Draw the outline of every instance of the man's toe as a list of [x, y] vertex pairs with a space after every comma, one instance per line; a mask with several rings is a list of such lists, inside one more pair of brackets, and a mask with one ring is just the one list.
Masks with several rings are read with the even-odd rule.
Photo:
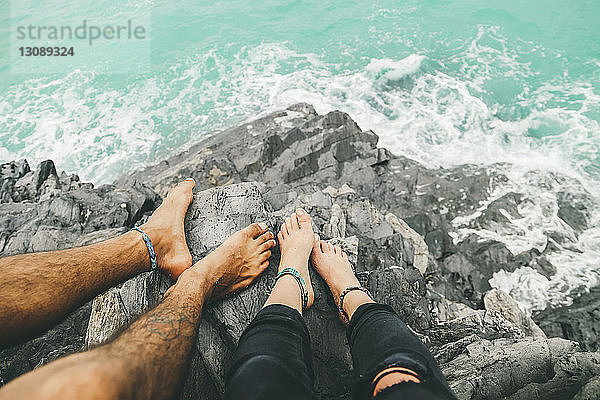
[[258, 247], [259, 251], [259, 252], [263, 252], [274, 247], [275, 247], [276, 243], [275, 240], [271, 239], [264, 243], [263, 243]]
[[195, 186], [195, 182], [192, 178], [188, 178], [180, 183], [172, 189], [171, 189], [167, 195], [167, 198], [174, 202], [175, 204], [184, 206], [188, 207], [193, 198], [193, 189]]
[[272, 232], [268, 231], [267, 231], [256, 238], [257, 243], [260, 244], [264, 243], [271, 239], [274, 239], [274, 236]]
[[248, 234], [249, 237], [255, 238], [260, 235], [266, 232], [267, 230], [267, 224], [263, 222], [259, 222], [261, 223], [254, 223], [250, 225], [244, 229], [244, 232]]

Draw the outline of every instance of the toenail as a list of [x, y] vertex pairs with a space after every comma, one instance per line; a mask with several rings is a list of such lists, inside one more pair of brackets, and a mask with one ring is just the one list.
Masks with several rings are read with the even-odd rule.
[[190, 177], [188, 178], [186, 178], [185, 181], [190, 181], [194, 183], [195, 183], [195, 182], [194, 178]]
[[267, 228], [267, 224], [265, 222], [262, 222], [258, 223], [258, 225], [261, 229], [265, 229]]
[[300, 208], [299, 207], [296, 211], [297, 214], [300, 215], [304, 215], [304, 210]]

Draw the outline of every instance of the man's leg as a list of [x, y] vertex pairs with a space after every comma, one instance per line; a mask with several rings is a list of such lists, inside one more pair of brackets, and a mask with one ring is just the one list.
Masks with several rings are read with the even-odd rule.
[[[277, 281], [273, 290], [264, 307], [245, 331], [240, 340], [228, 379], [225, 396], [226, 400], [241, 399], [253, 400], [264, 399], [301, 400], [313, 398], [313, 386], [314, 378], [309, 333], [302, 317], [302, 306], [300, 286], [292, 275], [284, 275]], [[309, 294], [308, 308], [312, 304], [314, 297], [308, 269], [308, 260], [314, 241], [314, 237], [309, 216], [305, 211], [299, 210], [287, 219], [278, 236], [282, 254], [279, 270], [290, 266], [299, 271], [305, 280]]]
[[[0, 348], [24, 341], [51, 327], [71, 311], [106, 290], [150, 268], [148, 251], [141, 234], [135, 230], [97, 244], [65, 250], [12, 256], [0, 259]], [[186, 211], [192, 199], [193, 180], [186, 180], [172, 190], [147, 223], [141, 227], [149, 236], [155, 248], [159, 267], [175, 279], [190, 265], [192, 260], [185, 239], [183, 222]]]
[[162, 302], [155, 308], [142, 316], [112, 342], [90, 351], [69, 356], [46, 365], [12, 381], [0, 390], [0, 400], [41, 399], [165, 399], [175, 397], [184, 378], [190, 351], [194, 342], [203, 305], [206, 300], [225, 295], [248, 285], [267, 268], [271, 249], [275, 244], [272, 234], [261, 224], [253, 224], [233, 235], [205, 258], [183, 272], [179, 277], [176, 284], [168, 290]]
[[[447, 385], [437, 363], [426, 347], [410, 330], [389, 306], [377, 304], [364, 292], [356, 290], [348, 292], [344, 299], [344, 309], [350, 321], [347, 334], [352, 354], [356, 381], [354, 390], [354, 399], [366, 399], [375, 397], [379, 399], [428, 399], [433, 400], [456, 399]], [[341, 293], [348, 287], [360, 286], [346, 255], [341, 249], [322, 241], [317, 241], [313, 250], [313, 265], [327, 283], [338, 305]]]

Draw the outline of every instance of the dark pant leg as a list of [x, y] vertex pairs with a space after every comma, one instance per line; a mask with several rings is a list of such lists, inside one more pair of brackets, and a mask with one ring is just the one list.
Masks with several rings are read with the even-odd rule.
[[225, 396], [227, 400], [241, 399], [254, 400], [262, 399], [303, 400], [313, 398], [314, 375], [312, 365], [312, 357], [309, 333], [302, 317], [297, 310], [283, 305], [270, 305], [261, 310], [250, 325], [245, 330], [241, 338], [228, 375]]
[[389, 367], [395, 366], [407, 368], [417, 373], [422, 383], [403, 383], [393, 386], [378, 395], [376, 399], [455, 399], [442, 374], [438, 364], [426, 347], [389, 306], [379, 304], [369, 303], [359, 307], [353, 315], [347, 333], [353, 359], [355, 379], [355, 384], [353, 392], [355, 399], [367, 399], [371, 398], [373, 391], [372, 381], [378, 373]]

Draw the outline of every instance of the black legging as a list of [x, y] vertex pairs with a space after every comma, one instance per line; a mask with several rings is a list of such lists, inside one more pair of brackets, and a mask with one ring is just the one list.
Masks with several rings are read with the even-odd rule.
[[[228, 376], [225, 399], [230, 400], [245, 399], [249, 400], [268, 399], [296, 400], [297, 399], [314, 399], [314, 377], [309, 333], [301, 315], [295, 309], [282, 305], [270, 305], [261, 310], [242, 336]], [[407, 399], [455, 399], [444, 378], [437, 363], [423, 343], [416, 337], [389, 306], [371, 303], [360, 306], [354, 313], [347, 331], [347, 336], [351, 349], [354, 367], [353, 399], [370, 399], [373, 392], [372, 381], [378, 373], [389, 367], [405, 367], [417, 373], [422, 383], [405, 382], [389, 387], [376, 396], [376, 400]]]

